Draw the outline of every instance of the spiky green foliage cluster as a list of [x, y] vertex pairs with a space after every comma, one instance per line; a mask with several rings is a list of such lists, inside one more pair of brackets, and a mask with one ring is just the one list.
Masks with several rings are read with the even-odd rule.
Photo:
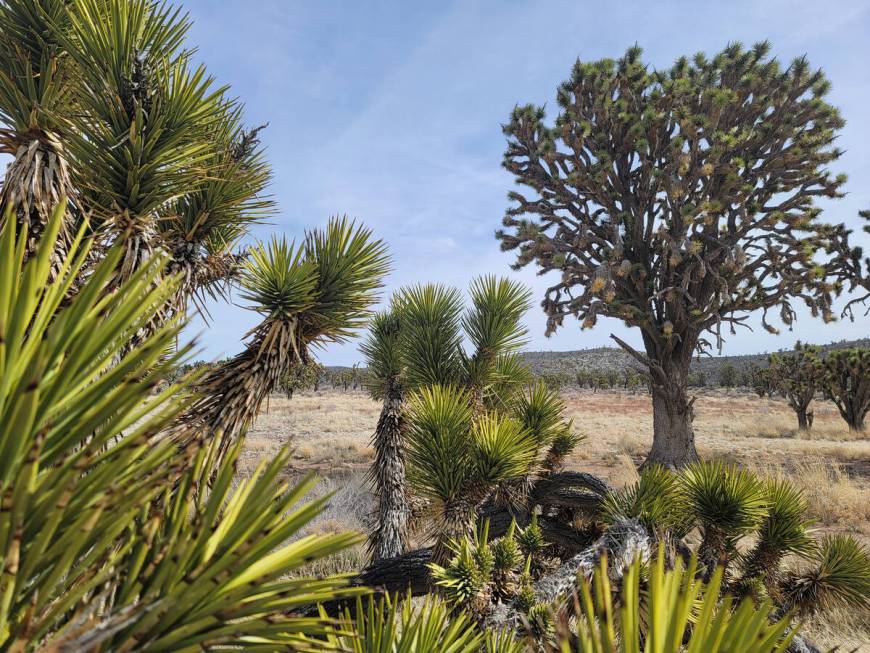
[[[103, 291], [124, 249], [112, 248], [76, 294], [68, 293], [89, 253], [80, 236], [72, 241], [68, 257], [52, 279], [50, 240], [26, 261], [27, 232], [16, 233], [16, 221], [8, 218], [0, 236], [3, 272], [0, 288], [0, 326], [3, 330], [0, 445], [4, 453], [0, 467], [0, 559], [0, 646], [3, 650], [148, 651], [187, 650], [218, 646], [247, 650], [297, 648], [306, 637], [325, 633], [322, 620], [297, 616], [303, 606], [342, 595], [346, 578], [308, 578], [302, 570], [307, 563], [341, 550], [357, 540], [353, 534], [298, 536], [324, 505], [326, 498], [298, 507], [299, 500], [312, 485], [311, 479], [291, 488], [283, 474], [290, 452], [284, 449], [240, 484], [234, 476], [239, 442], [217, 466], [218, 444], [207, 431], [191, 433], [182, 448], [164, 435], [189, 401], [186, 382], [157, 391], [189, 353], [189, 346], [168, 354], [181, 325], [160, 327], [135, 347], [128, 347], [129, 337], [175, 289], [174, 283], [153, 284], [161, 272], [162, 258], [139, 270], [108, 296]], [[47, 223], [44, 239], [57, 237], [66, 211], [60, 205]]]
[[[398, 514], [384, 504], [402, 504], [402, 498], [389, 491], [387, 484], [403, 474], [405, 452], [411, 489], [435, 503], [440, 555], [445, 556], [449, 540], [471, 530], [477, 506], [493, 492], [507, 501], [522, 502], [534, 471], [557, 469], [566, 455], [582, 440], [562, 418], [564, 405], [556, 393], [537, 383], [522, 389], [530, 374], [515, 355], [526, 336], [520, 319], [528, 307], [529, 290], [514, 282], [489, 276], [471, 282], [469, 307], [465, 310], [458, 290], [431, 284], [403, 289], [394, 296], [388, 310], [377, 317], [362, 348], [371, 372], [367, 382], [372, 395], [385, 401], [376, 439], [377, 472], [374, 477], [385, 481], [375, 488], [382, 514]], [[404, 426], [389, 437], [385, 429], [400, 418]], [[383, 525], [377, 526], [372, 539], [382, 539]], [[390, 457], [380, 454], [389, 447]], [[406, 394], [413, 393], [406, 407]], [[388, 412], [400, 414], [386, 419]], [[471, 344], [467, 351], [462, 340]]]
[[[455, 611], [449, 604], [434, 596], [427, 597], [421, 604], [414, 606], [409, 597], [403, 600], [387, 596], [376, 599], [372, 598], [365, 603], [358, 598], [355, 611], [345, 610], [336, 625], [330, 628], [326, 641], [333, 649], [351, 651], [355, 653], [431, 652], [448, 651], [455, 653], [475, 653], [480, 650], [486, 637], [464, 613]], [[517, 649], [508, 647], [509, 634], [491, 642], [494, 651], [512, 652]], [[321, 618], [330, 616], [321, 608]]]
[[533, 589], [532, 566], [540, 557], [545, 547], [540, 530], [535, 521], [524, 529], [517, 529], [516, 522], [512, 522], [505, 535], [489, 542], [489, 521], [484, 521], [474, 537], [463, 536], [450, 542], [451, 557], [445, 565], [434, 563], [429, 564], [436, 587], [450, 599], [477, 617], [482, 617], [492, 601], [507, 601], [526, 616], [538, 603]]
[[635, 518], [651, 532], [667, 533], [677, 537], [683, 537], [692, 526], [690, 509], [680, 475], [662, 466], [650, 465], [641, 471], [638, 482], [623, 489], [611, 492], [605, 498], [602, 505], [602, 516], [606, 522], [611, 523], [621, 518]]
[[685, 495], [693, 515], [702, 530], [703, 539], [699, 549], [699, 556], [709, 575], [717, 565], [727, 566], [734, 554], [737, 541], [757, 529], [768, 512], [769, 502], [763, 482], [749, 471], [719, 462], [702, 462], [688, 467], [682, 477]]
[[[835, 541], [825, 537], [820, 544], [812, 536], [813, 521], [807, 515], [807, 502], [802, 492], [785, 479], [762, 479], [748, 471], [721, 462], [701, 462], [676, 473], [655, 467], [645, 468], [635, 486], [609, 493], [602, 505], [602, 516], [607, 523], [627, 517], [638, 519], [656, 537], [672, 543], [698, 527], [702, 538], [697, 550], [703, 574], [708, 580], [717, 568], [723, 571], [728, 590], [737, 594], [769, 599], [782, 608], [812, 612], [837, 603], [860, 606], [870, 601], [865, 573], [839, 573], [846, 569], [853, 570], [867, 560], [870, 552], [850, 537]], [[799, 572], [785, 570], [784, 563], [788, 556], [795, 556], [803, 565]]]
[[528, 557], [533, 557], [538, 555], [543, 551], [547, 544], [538, 521], [538, 516], [536, 512], [533, 512], [530, 522], [526, 527], [519, 530], [517, 534], [517, 540], [521, 550]]
[[870, 349], [862, 348], [833, 350], [826, 355], [822, 366], [823, 384], [825, 393], [835, 404], [850, 430], [857, 431], [863, 430], [866, 416], [870, 408]]
[[797, 415], [800, 429], [806, 429], [810, 427], [807, 414], [810, 403], [821, 388], [822, 374], [818, 347], [797, 342], [793, 353], [785, 353], [772, 354], [769, 358], [768, 374], [778, 390], [786, 397], [791, 407]]
[[715, 571], [707, 584], [697, 578], [695, 558], [686, 565], [679, 558], [672, 569], [666, 568], [664, 551], [659, 549], [644, 589], [641, 583], [642, 572], [639, 560], [626, 570], [618, 596], [613, 593], [604, 560], [590, 582], [583, 578], [574, 612], [581, 616], [573, 629], [568, 621], [561, 621], [557, 630], [559, 642], [551, 649], [567, 653], [574, 651], [581, 653], [710, 653], [737, 651], [748, 653], [783, 653], [795, 636], [788, 616], [775, 620], [771, 620], [772, 605], [765, 601], [756, 606], [749, 598], [738, 603], [729, 597], [721, 599], [722, 570]]
[[192, 58], [193, 49], [186, 41], [192, 23], [184, 13], [164, 2], [113, 0], [12, 0], [0, 8], [0, 150], [14, 156], [0, 187], [0, 203], [11, 206], [18, 221], [31, 227], [30, 253], [35, 250], [51, 209], [64, 197], [70, 198], [60, 237], [55, 240], [54, 268], [59, 264], [71, 236], [85, 216], [96, 241], [90, 262], [98, 261], [106, 248], [119, 241], [126, 249], [109, 284], [111, 288], [130, 276], [156, 252], [165, 253], [163, 274], [182, 277], [175, 291], [137, 337], [177, 313], [185, 313], [191, 300], [206, 318], [203, 299], [226, 295], [227, 283], [237, 275], [245, 254], [232, 252], [251, 227], [273, 213], [273, 203], [264, 193], [272, 175], [257, 141], [260, 129], [245, 129], [242, 106]]
[[185, 424], [197, 428], [204, 427], [219, 433], [226, 451], [231, 443], [255, 418], [266, 396], [279, 386], [280, 380], [295, 365], [309, 363], [309, 349], [330, 342], [344, 341], [366, 320], [389, 265], [385, 244], [372, 236], [371, 231], [345, 218], [332, 218], [325, 228], [308, 232], [302, 248], [277, 237], [253, 248], [239, 279], [244, 298], [251, 304], [250, 308], [263, 316], [263, 321], [251, 331], [245, 350], [209, 371], [198, 383], [199, 396], [186, 411]]
[[811, 565], [803, 570], [789, 575], [784, 584], [785, 600], [804, 614], [812, 614], [826, 609], [839, 607], [867, 609], [870, 605], [870, 552], [849, 535], [825, 535], [818, 547], [810, 557]]
[[435, 502], [438, 507], [437, 533], [441, 542], [467, 534], [474, 525], [477, 507], [497, 484], [523, 477], [533, 469], [536, 451], [534, 439], [522, 424], [511, 418], [491, 413], [475, 419], [468, 391], [437, 385], [430, 388], [424, 388], [412, 397], [408, 415], [407, 452], [409, 479], [415, 491]]

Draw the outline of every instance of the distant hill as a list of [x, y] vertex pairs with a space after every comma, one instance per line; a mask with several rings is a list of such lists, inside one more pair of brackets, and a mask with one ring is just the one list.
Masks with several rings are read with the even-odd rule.
[[[621, 371], [627, 368], [639, 368], [638, 362], [621, 349], [614, 347], [601, 347], [592, 349], [557, 352], [553, 351], [525, 352], [522, 356], [535, 375], [565, 375], [574, 376], [581, 371]], [[729, 364], [742, 371], [753, 365], [765, 366], [769, 353], [733, 356], [706, 356], [693, 362], [692, 371], [702, 371], [710, 379], [717, 378], [720, 367]], [[855, 347], [870, 347], [870, 338], [836, 342], [821, 346], [822, 351]], [[790, 351], [784, 349], [780, 352]]]

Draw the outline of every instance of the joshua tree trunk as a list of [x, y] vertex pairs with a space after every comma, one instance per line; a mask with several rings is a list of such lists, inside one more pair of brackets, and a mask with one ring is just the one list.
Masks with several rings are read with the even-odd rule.
[[809, 430], [810, 426], [807, 410], [805, 407], [796, 407], [795, 410], [798, 418], [799, 430]]
[[397, 379], [391, 378], [387, 382], [382, 409], [372, 442], [375, 453], [375, 460], [370, 472], [370, 476], [378, 503], [377, 524], [370, 536], [368, 547], [373, 560], [394, 557], [403, 554], [407, 545], [407, 534], [410, 508], [406, 492], [404, 444], [403, 438], [404, 424], [402, 412], [404, 394]]
[[645, 464], [655, 463], [672, 468], [679, 468], [698, 460], [692, 423], [693, 419], [692, 402], [688, 401], [685, 383], [676, 379], [666, 385], [654, 384], [652, 390], [653, 416], [653, 444]]
[[680, 347], [665, 351], [661, 351], [661, 343], [644, 333], [644, 340], [648, 355], [642, 354], [614, 335], [610, 335], [622, 348], [649, 369], [649, 382], [653, 408], [653, 444], [644, 465], [657, 464], [676, 469], [698, 460], [693, 428], [693, 400], [688, 399], [688, 377], [691, 360], [697, 338], [685, 337]]

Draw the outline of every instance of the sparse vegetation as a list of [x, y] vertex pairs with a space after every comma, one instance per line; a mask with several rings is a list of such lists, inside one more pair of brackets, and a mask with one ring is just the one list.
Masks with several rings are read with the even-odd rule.
[[[320, 650], [520, 653], [533, 652], [813, 651], [804, 634], [847, 646], [870, 634], [870, 521], [865, 417], [870, 407], [870, 348], [802, 346], [768, 358], [690, 362], [755, 311], [793, 323], [795, 297], [827, 321], [842, 288], [869, 287], [870, 263], [848, 245], [849, 230], [820, 222], [817, 197], [840, 198], [843, 178], [828, 172], [842, 118], [825, 100], [828, 81], [800, 58], [783, 70], [763, 44], [680, 60], [666, 73], [645, 67], [635, 46], [618, 61], [579, 62], [558, 94], [560, 113], [551, 129], [539, 107], [517, 107], [508, 126], [505, 166], [535, 197], [514, 193], [500, 240], [519, 260], [562, 274], [544, 297], [550, 333], [571, 315], [590, 328], [604, 315], [641, 329], [645, 349], [596, 350], [574, 360], [523, 353], [531, 292], [514, 280], [484, 274], [470, 284], [467, 306], [458, 290], [431, 283], [400, 289], [379, 314], [371, 313], [389, 266], [386, 244], [357, 221], [335, 217], [294, 243], [279, 237], [239, 249], [250, 228], [275, 210], [265, 191], [272, 173], [258, 142], [263, 127], [244, 128], [241, 105], [194, 60], [186, 14], [151, 0], [0, 0], [0, 152], [12, 155], [0, 191], [0, 649], [18, 653]], [[242, 352], [217, 362], [190, 362], [193, 344], [179, 338], [189, 315], [233, 288], [262, 321], [246, 335]], [[366, 327], [365, 367], [324, 368], [311, 355], [312, 348], [346, 340]]]

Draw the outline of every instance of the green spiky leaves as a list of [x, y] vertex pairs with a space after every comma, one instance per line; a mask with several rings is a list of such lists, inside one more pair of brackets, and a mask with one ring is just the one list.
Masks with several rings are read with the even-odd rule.
[[692, 526], [692, 516], [680, 476], [667, 468], [655, 465], [650, 465], [642, 470], [638, 482], [621, 490], [613, 491], [606, 496], [602, 504], [602, 513], [606, 522], [612, 523], [621, 518], [635, 518], [651, 532], [669, 533], [677, 537], [683, 537]]
[[729, 538], [737, 538], [757, 528], [767, 513], [769, 502], [763, 482], [750, 472], [721, 462], [701, 462], [688, 467], [682, 475], [686, 496], [697, 519], [704, 527], [727, 533]]
[[801, 572], [790, 574], [783, 586], [789, 602], [803, 613], [810, 614], [833, 607], [855, 607], [867, 609], [870, 605], [870, 551], [849, 535], [829, 535], [824, 537], [812, 558], [812, 565]]
[[276, 319], [288, 319], [311, 308], [314, 302], [314, 292], [317, 282], [312, 263], [304, 258], [303, 249], [298, 247], [282, 238], [273, 237], [268, 243], [258, 245], [249, 251], [249, 260], [241, 272], [240, 285], [243, 289], [242, 298], [252, 303], [255, 310]]
[[389, 269], [389, 259], [385, 243], [381, 240], [373, 238], [371, 230], [350, 220], [346, 217], [330, 219], [325, 229], [311, 231], [305, 237], [305, 260], [311, 263], [316, 280], [313, 307], [301, 320], [305, 339], [310, 340], [316, 338], [330, 342], [341, 342], [352, 336], [355, 331], [363, 327], [370, 316], [370, 307], [374, 302], [382, 285], [383, 278]]
[[[722, 576], [721, 570], [713, 573], [708, 585], [696, 578], [696, 562], [694, 558], [687, 566], [678, 558], [673, 569], [666, 569], [664, 552], [661, 548], [652, 566], [646, 589], [641, 590], [641, 562], [636, 560], [626, 571], [618, 600], [613, 599], [606, 563], [602, 562], [591, 583], [583, 578], [575, 612], [585, 617], [578, 621], [576, 639], [572, 637], [564, 621], [557, 630], [564, 653], [571, 650], [583, 653], [720, 653], [735, 651], [750, 653], [783, 653], [796, 633], [789, 630], [789, 617], [773, 621], [769, 617], [773, 607], [766, 601], [757, 606], [749, 599], [736, 604], [731, 598], [720, 599]], [[576, 645], [572, 648], [568, 643], [572, 638]]]

